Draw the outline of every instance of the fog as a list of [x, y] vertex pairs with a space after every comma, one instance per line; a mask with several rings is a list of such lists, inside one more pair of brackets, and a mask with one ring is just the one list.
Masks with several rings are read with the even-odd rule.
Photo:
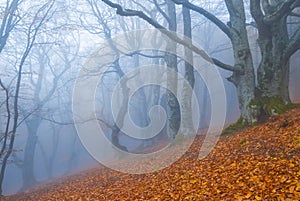
[[[43, 183], [88, 169], [99, 165], [82, 143], [75, 126], [72, 106], [74, 87], [78, 73], [88, 62], [93, 53], [102, 54], [98, 49], [101, 42], [128, 31], [150, 28], [149, 24], [138, 18], [123, 18], [115, 15], [113, 10], [101, 2], [91, 1], [55, 1], [52, 5], [50, 0], [44, 10], [39, 10], [47, 1], [25, 1], [18, 8], [20, 19], [10, 34], [5, 46], [0, 55], [0, 78], [9, 93], [9, 106], [11, 114], [10, 120], [13, 121], [14, 110], [13, 106], [18, 75], [22, 74], [18, 103], [18, 108], [19, 115], [13, 150], [7, 164], [3, 184], [3, 195], [13, 194]], [[113, 142], [115, 120], [112, 111], [112, 98], [115, 87], [123, 75], [147, 65], [166, 66], [164, 58], [164, 52], [153, 50], [146, 50], [132, 55], [124, 55], [115, 63], [106, 64], [109, 68], [100, 76], [96, 71], [95, 76], [102, 77], [98, 81], [95, 93], [95, 116], [99, 125], [109, 140]], [[233, 64], [233, 54], [229, 39], [215, 26], [204, 18], [193, 13], [192, 17], [193, 21], [193, 42], [199, 44], [208, 55], [218, 58], [225, 63]], [[140, 87], [129, 99], [128, 111], [134, 124], [140, 127], [146, 127], [151, 124], [149, 115], [152, 107], [158, 105], [167, 112], [167, 103], [166, 96], [168, 89], [155, 85]], [[196, 122], [200, 133], [208, 128], [211, 120], [211, 98], [207, 87], [200, 74], [195, 71], [195, 84], [194, 91], [197, 98], [201, 122]], [[134, 153], [139, 153], [150, 147], [154, 147], [169, 140], [166, 134], [166, 124], [155, 137], [148, 139], [135, 139], [119, 131], [117, 135], [117, 139], [121, 149]], [[224, 85], [226, 94], [226, 126], [236, 121], [240, 114], [235, 86], [226, 79], [233, 73], [218, 68]], [[290, 97], [293, 102], [300, 102], [299, 80], [300, 72], [300, 51], [293, 55], [290, 65]], [[8, 119], [5, 90], [0, 87], [0, 134], [4, 135]], [[256, 41], [257, 33], [249, 27], [248, 31], [255, 68], [259, 65], [259, 49]], [[229, 18], [223, 11], [225, 5], [211, 2], [206, 6], [212, 10], [218, 9], [216, 15], [226, 22]], [[165, 82], [165, 72], [156, 71], [150, 75], [155, 79], [160, 79], [161, 84]], [[184, 62], [178, 57], [178, 72], [184, 77]], [[136, 85], [143, 82], [143, 78], [135, 75]], [[158, 12], [152, 2], [147, 2], [155, 14]], [[7, 1], [1, 0], [0, 6], [1, 10], [5, 9]], [[182, 20], [178, 17], [178, 31], [182, 28], [183, 24]], [[142, 9], [133, 1], [128, 1], [130, 6]], [[134, 46], [145, 41], [136, 41], [129, 38]], [[110, 160], [116, 159], [109, 153], [103, 153]], [[122, 106], [124, 97], [120, 96], [117, 104]], [[165, 23], [162, 17], [157, 14], [157, 21]], [[98, 133], [96, 129], [88, 132]], [[31, 43], [30, 51], [26, 52]], [[35, 19], [36, 12], [40, 12]], [[13, 128], [10, 123], [9, 130]], [[178, 14], [182, 11], [178, 8]], [[36, 35], [29, 35], [36, 32]], [[21, 73], [19, 70], [22, 64]]]

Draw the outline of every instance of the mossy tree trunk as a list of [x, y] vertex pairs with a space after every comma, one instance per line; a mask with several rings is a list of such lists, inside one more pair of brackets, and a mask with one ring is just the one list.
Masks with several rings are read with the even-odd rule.
[[230, 22], [228, 23], [230, 31], [230, 37], [233, 49], [234, 55], [235, 67], [237, 70], [233, 72], [233, 75], [227, 79], [236, 85], [241, 115], [242, 120], [243, 118], [243, 123], [250, 124], [254, 124], [257, 120], [257, 115], [256, 108], [251, 108], [250, 105], [251, 101], [255, 98], [254, 89], [255, 91], [255, 77], [252, 57], [248, 40], [246, 26], [246, 21], [244, 9], [244, 4], [242, 0], [226, 0], [226, 5], [230, 15]]
[[284, 56], [284, 51], [288, 42], [288, 36], [286, 22], [286, 17], [277, 22], [269, 25], [264, 25], [265, 27], [259, 32], [259, 36], [258, 43], [260, 47], [261, 53], [261, 61], [258, 70], [258, 88], [260, 92], [260, 96], [265, 97], [272, 97], [277, 96], [281, 98], [285, 102], [290, 102], [288, 86], [289, 84], [289, 64], [288, 60]]
[[287, 19], [295, 6], [292, 0], [271, 2], [265, 1], [260, 4], [259, 1], [252, 0], [250, 5], [251, 13], [256, 23], [258, 31], [258, 43], [261, 53], [261, 60], [258, 68], [257, 75], [258, 86], [257, 87], [257, 95], [256, 95], [258, 106], [264, 114], [270, 115], [274, 113], [280, 113], [283, 107], [290, 102], [289, 89], [289, 75], [290, 71], [289, 60], [292, 55], [300, 46], [300, 29], [291, 37], [289, 37]]
[[[288, 81], [289, 73], [288, 62], [290, 58], [296, 51], [300, 49], [300, 26], [290, 37], [286, 31], [286, 17], [291, 14], [294, 9], [300, 7], [299, 0], [282, 0], [270, 1], [250, 0], [250, 4], [251, 14], [255, 21], [255, 25], [259, 32], [263, 58], [259, 69], [258, 78], [262, 85], [256, 88], [261, 89], [261, 93], [255, 94], [256, 90], [255, 83], [255, 77], [252, 58], [248, 40], [245, 19], [245, 9], [243, 0], [225, 0], [226, 6], [229, 12], [230, 20], [227, 25], [224, 23], [213, 14], [206, 10], [188, 1], [176, 0], [168, 0], [167, 3], [174, 2], [198, 13], [207, 18], [223, 31], [224, 34], [228, 36], [231, 41], [233, 49], [235, 62], [234, 66], [226, 64], [216, 58], [212, 58], [213, 62], [219, 67], [233, 72], [233, 74], [228, 80], [233, 82], [237, 88], [239, 102], [239, 106], [244, 123], [254, 123], [259, 115], [257, 105], [252, 104], [256, 97], [265, 96], [271, 96], [278, 94], [284, 102], [289, 101], [288, 88]], [[115, 4], [108, 0], [101, 0], [110, 6], [117, 9], [118, 14], [124, 16], [137, 16], [148, 22], [155, 27], [163, 30], [167, 30], [164, 26], [151, 19], [144, 13], [140, 11], [130, 10], [124, 10], [121, 5]], [[180, 40], [169, 35], [175, 41], [181, 43]], [[276, 81], [267, 82], [271, 78]], [[286, 44], [285, 42], [287, 37], [289, 38]], [[282, 54], [279, 48], [283, 48]], [[272, 35], [269, 38], [268, 34]], [[272, 56], [268, 56], [270, 53]]]
[[204, 16], [211, 21], [223, 31], [225, 35], [227, 35], [231, 42], [233, 50], [234, 58], [234, 66], [230, 66], [215, 58], [211, 58], [214, 63], [219, 67], [229, 71], [233, 72], [232, 76], [227, 79], [236, 86], [239, 103], [239, 110], [240, 108], [242, 122], [247, 124], [251, 124], [257, 121], [257, 116], [258, 114], [256, 108], [251, 107], [251, 103], [255, 98], [255, 76], [252, 57], [250, 49], [246, 27], [246, 21], [244, 4], [244, 0], [225, 0], [226, 6], [230, 16], [230, 20], [226, 25], [219, 19], [211, 13], [206, 10], [191, 3], [187, 1], [172, 0], [172, 1], [196, 12]]

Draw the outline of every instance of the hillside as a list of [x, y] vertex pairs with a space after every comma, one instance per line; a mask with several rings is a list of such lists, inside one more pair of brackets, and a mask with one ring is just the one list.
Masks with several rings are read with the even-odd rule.
[[190, 149], [180, 160], [171, 166], [155, 173], [140, 175], [123, 174], [100, 166], [97, 168], [64, 178], [17, 195], [5, 198], [4, 200], [116, 200], [124, 201], [141, 200], [258, 200], [300, 200], [300, 109], [293, 109], [282, 115], [272, 117], [266, 123], [246, 129], [238, 133], [222, 136], [217, 145], [207, 158], [198, 160], [198, 150], [202, 141], [203, 136], [198, 136]]

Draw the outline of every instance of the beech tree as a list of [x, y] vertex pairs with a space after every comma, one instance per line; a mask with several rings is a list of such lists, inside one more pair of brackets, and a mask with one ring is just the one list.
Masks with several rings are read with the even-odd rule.
[[[258, 84], [253, 86], [253, 73], [251, 72], [253, 68], [251, 52], [249, 50], [249, 43], [245, 37], [247, 33], [235, 35], [235, 30], [246, 30], [244, 1], [240, 0], [231, 1], [225, 0], [226, 5], [230, 16], [230, 20], [226, 25], [220, 22], [209, 13], [201, 8], [185, 1], [174, 0], [177, 4], [181, 4], [201, 14], [210, 19], [214, 23], [225, 33], [227, 29], [231, 30], [229, 36], [233, 47], [235, 63], [235, 67], [243, 70], [238, 74], [234, 72], [232, 77], [229, 80], [235, 84], [238, 90], [240, 106], [243, 118], [249, 123], [256, 121], [259, 116], [263, 114], [270, 115], [273, 113], [280, 113], [286, 104], [290, 103], [289, 92], [289, 62], [290, 58], [300, 47], [300, 28], [296, 29], [292, 34], [287, 33], [288, 27], [287, 18], [292, 15], [300, 16], [293, 12], [300, 4], [300, 0], [292, 0], [286, 1], [282, 0], [270, 1], [250, 0], [250, 8], [251, 14], [254, 21], [252, 24], [257, 28], [258, 34], [258, 43], [260, 48], [261, 56], [259, 67], [257, 71], [257, 76]], [[240, 81], [242, 77], [248, 78], [252, 81], [243, 85]], [[235, 43], [240, 40], [244, 44], [241, 48], [235, 49]], [[248, 112], [251, 122], [243, 114], [244, 110]], [[246, 94], [250, 94], [244, 104], [243, 98]], [[244, 65], [238, 62], [242, 60], [247, 61]]]
[[[52, 9], [54, 1], [50, 0], [39, 7], [34, 11], [29, 19], [23, 19], [23, 25], [25, 29], [25, 37], [26, 37], [24, 49], [20, 58], [18, 62], [14, 94], [12, 107], [13, 107], [12, 111], [13, 115], [9, 115], [10, 111], [11, 110], [7, 110], [8, 116], [7, 122], [6, 137], [8, 134], [8, 130], [9, 128], [10, 141], [7, 146], [5, 140], [2, 150], [3, 157], [3, 161], [1, 165], [0, 180], [0, 194], [2, 194], [2, 185], [5, 173], [7, 162], [13, 151], [16, 133], [20, 122], [19, 119], [19, 103], [21, 83], [22, 82], [23, 68], [26, 61], [36, 41], [36, 38], [41, 28], [47, 20], [49, 16], [50, 10]], [[9, 24], [8, 30], [7, 34], [11, 34], [12, 29], [15, 25], [15, 23], [10, 23], [12, 19], [7, 21], [3, 20], [2, 23], [6, 24], [5, 26], [6, 28]], [[7, 9], [6, 13], [8, 14], [4, 15], [9, 17], [11, 15], [15, 16], [15, 14], [9, 12], [11, 11]], [[15, 4], [8, 8], [12, 9], [15, 6], [19, 5], [20, 1], [14, 1]], [[8, 88], [2, 83], [1, 85], [3, 89], [7, 90]], [[6, 44], [7, 40], [8, 40], [4, 34], [4, 42], [2, 43]], [[8, 101], [8, 97], [6, 97], [6, 102]], [[31, 11], [34, 9], [28, 9]], [[12, 118], [12, 121], [9, 119]]]
[[[185, 88], [189, 87], [184, 84], [182, 91], [183, 93], [183, 104], [184, 102], [182, 114], [183, 113], [182, 119], [183, 133], [192, 133], [194, 129], [193, 127], [192, 114], [192, 104], [191, 99], [192, 95], [190, 90], [189, 90]], [[195, 82], [195, 78], [193, 66], [193, 53], [189, 48], [185, 48], [185, 55], [188, 60], [192, 62], [188, 63], [190, 62], [185, 62], [185, 73], [184, 77], [188, 82], [190, 86], [194, 89]], [[192, 28], [191, 15], [190, 10], [185, 7], [182, 7], [182, 13], [183, 23], [184, 35], [188, 38], [192, 39]]]
[[[44, 117], [48, 115], [43, 114], [45, 106], [51, 99], [54, 95], [60, 83], [59, 83], [61, 79], [67, 71], [71, 69], [71, 65], [75, 60], [77, 55], [77, 51], [71, 55], [71, 48], [66, 47], [61, 44], [62, 47], [53, 50], [48, 47], [40, 47], [34, 50], [35, 56], [38, 63], [38, 75], [39, 75], [37, 79], [31, 78], [30, 83], [32, 87], [33, 91], [33, 95], [29, 103], [30, 107], [23, 110], [24, 114], [31, 114], [25, 121], [26, 127], [27, 125], [28, 135], [24, 152], [24, 164], [22, 168], [23, 184], [24, 188], [27, 188], [35, 184], [36, 182], [34, 174], [34, 160], [35, 152], [38, 141], [38, 130], [43, 120], [43, 116]], [[48, 61], [51, 50], [57, 54], [57, 60], [60, 60], [61, 62], [59, 69], [52, 66], [49, 60]], [[46, 78], [45, 74], [50, 75], [53, 77], [48, 84], [49, 88], [45, 90], [46, 86], [45, 87]]]
[[[261, 59], [259, 67], [256, 73], [254, 69], [252, 56], [248, 39], [247, 27], [249, 24], [247, 23], [245, 1], [241, 0], [224, 0], [229, 16], [229, 20], [226, 24], [212, 13], [197, 5], [185, 0], [171, 0], [175, 3], [204, 16], [212, 22], [230, 39], [234, 57], [234, 65], [226, 64], [215, 58], [211, 58], [215, 65], [227, 70], [232, 71], [232, 76], [227, 79], [236, 86], [237, 91], [242, 122], [250, 124], [255, 123], [262, 114], [270, 115], [273, 113], [279, 113], [281, 109], [290, 102], [288, 87], [289, 81], [289, 59], [300, 47], [300, 26], [293, 34], [288, 34], [287, 27], [288, 26], [287, 19], [290, 15], [298, 16], [293, 11], [300, 6], [300, 0], [290, 0], [286, 1], [282, 0], [271, 1], [263, 0], [249, 0], [251, 14], [254, 21], [251, 25], [256, 27], [258, 31], [258, 39], [261, 55]], [[105, 3], [112, 7], [117, 9], [117, 14], [124, 16], [138, 16], [160, 30], [179, 43], [183, 44], [180, 39], [165, 32], [166, 28], [151, 18], [141, 11], [129, 9], [125, 9], [120, 5], [108, 0], [101, 0]], [[197, 53], [198, 50], [193, 47], [191, 49]], [[258, 82], [255, 82], [256, 74]]]
[[289, 68], [290, 70], [289, 62], [290, 58], [300, 47], [300, 27], [289, 35], [288, 32], [288, 25], [287, 20], [289, 16], [293, 15], [300, 16], [293, 12], [296, 8], [300, 6], [300, 0], [289, 0], [265, 1], [251, 0], [250, 3], [251, 13], [258, 31], [258, 42], [261, 53], [261, 59], [257, 74], [258, 76], [258, 83], [259, 95], [263, 97], [277, 97], [285, 103], [291, 102], [290, 101], [288, 85], [289, 87]]

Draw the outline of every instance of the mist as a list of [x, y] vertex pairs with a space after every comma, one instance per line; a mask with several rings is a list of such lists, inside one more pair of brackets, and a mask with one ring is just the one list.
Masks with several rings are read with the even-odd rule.
[[[0, 89], [0, 120], [1, 148], [5, 142], [5, 153], [9, 151], [8, 143], [11, 139], [11, 134], [14, 128], [13, 117], [18, 112], [13, 148], [6, 165], [3, 183], [3, 195], [9, 195], [24, 191], [41, 184], [101, 165], [84, 145], [75, 124], [73, 107], [74, 90], [80, 70], [84, 69], [94, 55], [101, 55], [103, 50], [98, 49], [100, 44], [121, 34], [130, 31], [152, 28], [149, 24], [139, 18], [124, 18], [114, 15], [115, 11], [102, 3], [90, 0], [84, 1], [34, 1], [24, 0], [16, 9], [17, 17], [13, 19], [13, 24], [8, 38], [0, 51], [0, 78], [3, 85]], [[94, 103], [94, 114], [90, 117], [96, 121], [104, 133], [111, 146], [115, 145], [121, 150], [133, 153], [155, 152], [160, 148], [168, 146], [173, 140], [168, 136], [166, 118], [170, 118], [168, 108], [169, 89], [156, 85], [143, 86], [134, 92], [132, 96], [125, 97], [126, 83], [133, 79], [138, 87], [145, 79], [137, 73], [143, 66], [161, 66], [166, 68], [165, 52], [154, 50], [142, 50], [129, 55], [125, 55], [107, 64], [106, 72], [90, 72], [91, 76], [99, 77], [92, 102], [83, 103], [87, 107]], [[209, 56], [215, 57], [227, 64], [234, 65], [234, 57], [230, 40], [212, 23], [205, 18], [192, 12], [193, 42], [197, 43]], [[163, 113], [159, 113], [158, 122], [166, 121], [162, 128], [152, 128], [160, 130], [155, 136], [148, 139], [137, 139], [123, 132], [117, 125], [113, 112], [114, 104], [127, 107], [132, 122], [137, 126], [143, 128], [151, 125], [151, 108], [158, 106], [165, 111], [166, 120]], [[199, 110], [200, 121], [196, 122], [198, 134], [204, 135], [210, 124], [212, 112], [211, 95], [203, 77], [204, 72], [195, 72], [195, 79], [194, 92], [197, 99], [196, 103]], [[232, 74], [230, 71], [218, 68], [226, 95], [226, 111], [225, 127], [238, 120], [240, 116], [239, 103], [235, 85], [227, 80]], [[290, 83], [289, 87], [291, 102], [300, 103], [299, 79], [300, 73], [300, 51], [297, 51], [290, 60]], [[261, 58], [257, 41], [257, 31], [249, 27], [248, 32], [254, 66], [257, 70]], [[229, 17], [224, 11], [224, 1], [210, 2], [206, 4], [208, 10], [215, 11], [216, 15], [226, 23]], [[163, 84], [167, 83], [167, 73], [158, 69], [148, 76]], [[116, 86], [124, 76], [130, 74], [133, 70], [138, 70], [132, 77], [128, 76], [121, 86], [122, 94], [114, 101], [113, 96]], [[166, 22], [153, 3], [146, 2], [158, 22], [162, 24]], [[185, 72], [185, 61], [179, 57], [175, 59], [178, 65], [178, 73], [184, 78]], [[113, 153], [101, 153], [107, 161], [119, 160]], [[146, 41], [128, 38], [129, 44], [136, 46]], [[183, 35], [183, 20], [178, 16], [178, 32]], [[129, 7], [143, 9], [134, 1], [128, 1]], [[8, 1], [1, 0], [0, 5], [1, 10], [5, 10]], [[18, 80], [20, 80], [17, 107], [15, 101]], [[86, 132], [97, 135], [98, 131], [92, 128]], [[161, 43], [153, 36], [153, 43]], [[9, 129], [6, 143], [4, 134]], [[82, 119], [83, 124], [92, 119]], [[3, 158], [1, 154], [1, 165], [4, 166]], [[99, 147], [107, 142], [99, 142]], [[178, 6], [177, 14], [182, 13]], [[117, 51], [113, 53], [119, 55], [121, 51]], [[180, 91], [182, 86], [180, 84], [177, 90]], [[128, 97], [128, 102], [123, 102]], [[175, 104], [179, 105], [178, 100]]]

